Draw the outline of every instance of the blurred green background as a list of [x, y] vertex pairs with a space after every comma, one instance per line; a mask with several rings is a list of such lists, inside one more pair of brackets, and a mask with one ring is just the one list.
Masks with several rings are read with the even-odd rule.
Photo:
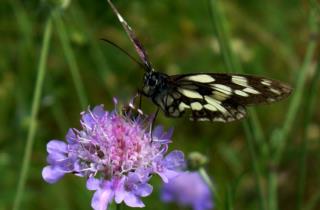
[[[319, 86], [319, 41], [320, 5], [314, 0], [271, 0], [267, 1], [255, 0], [201, 0], [197, 1], [175, 0], [114, 0], [113, 2], [135, 31], [147, 50], [155, 68], [169, 74], [200, 72], [239, 72], [264, 76], [287, 82], [295, 88], [290, 98], [272, 105], [252, 108], [246, 120], [228, 124], [199, 122], [194, 124], [186, 119], [167, 119], [161, 113], [157, 121], [167, 128], [174, 127], [175, 131], [171, 148], [183, 150], [186, 154], [196, 150], [208, 156], [210, 162], [204, 167], [216, 185], [216, 209], [274, 210], [281, 209], [313, 210], [320, 209], [320, 143], [320, 119], [318, 90]], [[79, 128], [79, 113], [90, 105], [105, 104], [106, 109], [113, 109], [112, 97], [116, 96], [125, 104], [142, 84], [143, 71], [125, 55], [113, 47], [102, 42], [101, 38], [109, 39], [136, 56], [134, 49], [118, 21], [105, 1], [72, 1], [63, 6], [62, 0], [34, 1], [2, 0], [0, 11], [0, 172], [0, 210], [12, 209], [16, 195], [27, 139], [35, 141], [28, 144], [33, 150], [30, 156], [29, 168], [21, 202], [20, 209], [90, 209], [92, 193], [85, 189], [85, 180], [71, 175], [66, 176], [56, 184], [50, 185], [42, 181], [41, 170], [46, 164], [46, 143], [52, 139], [63, 139], [69, 127]], [[159, 201], [160, 180], [156, 176], [152, 180], [155, 187], [152, 195], [144, 199], [148, 209], [180, 209], [174, 205], [166, 205]], [[151, 113], [156, 109], [148, 99], [143, 99], [144, 112]], [[38, 92], [35, 92], [38, 77], [44, 78], [43, 85], [38, 81]], [[36, 99], [32, 110], [34, 95], [39, 95], [39, 107]], [[47, 41], [42, 41], [47, 30]], [[48, 55], [44, 54], [46, 43]], [[38, 73], [40, 68], [45, 74]]]

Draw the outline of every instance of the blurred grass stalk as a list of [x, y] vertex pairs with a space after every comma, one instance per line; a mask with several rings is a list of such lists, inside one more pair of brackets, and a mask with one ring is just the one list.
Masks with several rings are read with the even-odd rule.
[[99, 78], [102, 80], [105, 85], [105, 92], [109, 95], [107, 96], [112, 96], [115, 88], [114, 86], [106, 84], [106, 79], [112, 76], [113, 73], [110, 71], [110, 67], [105, 57], [101, 48], [101, 40], [97, 40], [96, 35], [94, 35], [93, 27], [87, 27], [92, 23], [88, 23], [88, 19], [86, 15], [80, 5], [74, 4], [72, 8], [70, 8], [70, 13], [73, 21], [77, 22], [80, 26], [81, 30], [85, 35], [86, 39], [90, 40], [89, 57], [90, 55], [92, 60], [93, 58], [94, 63], [96, 66], [95, 70], [99, 74]]
[[32, 104], [30, 122], [24, 155], [23, 157], [21, 171], [19, 177], [17, 191], [15, 199], [13, 205], [13, 210], [19, 210], [21, 202], [24, 191], [26, 181], [28, 173], [34, 140], [37, 123], [37, 117], [39, 109], [41, 97], [45, 75], [46, 69], [46, 65], [52, 32], [52, 18], [53, 17], [49, 16], [46, 22], [45, 27], [44, 36], [41, 50], [39, 63], [37, 77], [34, 94]]
[[[306, 178], [307, 168], [306, 164], [307, 158], [308, 139], [307, 131], [309, 124], [309, 123], [312, 119], [313, 114], [316, 107], [316, 101], [319, 88], [320, 76], [320, 67], [319, 62], [318, 60], [316, 71], [314, 76], [311, 82], [310, 92], [308, 96], [306, 98], [306, 105], [305, 112], [304, 125], [302, 139], [302, 145], [300, 151], [300, 156], [299, 169], [300, 167], [298, 184], [297, 201], [297, 210], [308, 209], [303, 207], [303, 201], [305, 189]], [[319, 198], [317, 200], [320, 198], [320, 192], [314, 196]], [[310, 204], [306, 205], [310, 207]], [[313, 200], [312, 198], [311, 201]]]
[[285, 120], [283, 128], [279, 131], [278, 129], [273, 137], [271, 143], [276, 152], [274, 156], [274, 163], [277, 164], [280, 162], [284, 149], [287, 143], [288, 138], [294, 126], [296, 116], [300, 107], [303, 102], [306, 79], [308, 71], [311, 68], [313, 56], [314, 57], [317, 45], [317, 40], [311, 37], [318, 32], [318, 27], [317, 18], [319, 18], [317, 11], [313, 8], [311, 8], [309, 19], [310, 31], [310, 35], [305, 57], [302, 65], [298, 72], [296, 84], [294, 86], [293, 95], [292, 95], [290, 104], [288, 109], [288, 113]]
[[[266, 210], [266, 203], [264, 194], [262, 189], [261, 176], [261, 171], [259, 166], [259, 162], [254, 146], [254, 139], [260, 145], [262, 149], [262, 153], [267, 154], [267, 146], [264, 140], [264, 136], [259, 122], [256, 114], [253, 110], [250, 113], [250, 119], [243, 124], [246, 135], [246, 139], [249, 147], [251, 157], [256, 181], [257, 190], [259, 194], [259, 205], [261, 210]], [[230, 72], [234, 71], [238, 72], [242, 72], [241, 66], [237, 58], [235, 57], [230, 44], [230, 39], [227, 31], [224, 25], [225, 21], [224, 16], [220, 9], [218, 0], [208, 0], [209, 10], [212, 20], [214, 28], [222, 50], [222, 54], [228, 69]], [[229, 206], [230, 202], [228, 201], [227, 209], [233, 209]], [[228, 195], [228, 199], [230, 199]]]
[[206, 168], [201, 167], [198, 171], [200, 175], [201, 175], [203, 179], [207, 184], [211, 190], [213, 194], [214, 198], [214, 202], [216, 203], [216, 206], [220, 206], [221, 204], [221, 198], [218, 191], [217, 192], [216, 188], [207, 172], [205, 169]]
[[[288, 138], [295, 124], [295, 120], [298, 113], [299, 109], [305, 100], [304, 99], [305, 86], [307, 74], [310, 69], [312, 65], [312, 60], [314, 56], [316, 51], [317, 41], [313, 37], [313, 35], [318, 33], [318, 24], [317, 20], [320, 16], [316, 7], [311, 6], [315, 3], [313, 0], [310, 0], [309, 24], [310, 28], [310, 37], [305, 56], [303, 63], [297, 74], [297, 79], [291, 102], [289, 106], [288, 113], [283, 126], [282, 130], [276, 130], [273, 135], [271, 141], [272, 146], [275, 151], [275, 153], [272, 159], [272, 164], [275, 168], [278, 166], [284, 153], [284, 149], [288, 142]], [[269, 210], [278, 210], [277, 193], [277, 170], [270, 170], [268, 177], [269, 177], [268, 182], [269, 193], [271, 196], [269, 199]], [[301, 205], [303, 193], [303, 187], [298, 186], [299, 196], [301, 196], [298, 200], [298, 209], [301, 208]], [[305, 164], [303, 161], [301, 170], [305, 170], [303, 164]], [[304, 139], [302, 144], [306, 144], [306, 139]], [[303, 150], [306, 145], [302, 145], [302, 150]], [[304, 155], [305, 156], [307, 151], [303, 151]], [[311, 99], [307, 101], [311, 104]], [[305, 176], [303, 172], [302, 172], [301, 176]], [[306, 126], [309, 123], [305, 121]], [[299, 179], [305, 179], [303, 177]]]
[[80, 101], [81, 108], [84, 109], [87, 105], [88, 107], [88, 101], [87, 96], [86, 96], [84, 87], [80, 74], [79, 68], [74, 54], [72, 49], [66, 28], [63, 21], [61, 17], [62, 12], [55, 12], [53, 16], [54, 16], [54, 19], [57, 30], [62, 46], [71, 74], [76, 90], [78, 96]]

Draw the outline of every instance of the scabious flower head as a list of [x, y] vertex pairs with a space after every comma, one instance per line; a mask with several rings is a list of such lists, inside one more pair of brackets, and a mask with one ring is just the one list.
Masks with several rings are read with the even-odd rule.
[[212, 194], [208, 186], [202, 178], [198, 172], [183, 172], [163, 185], [161, 195], [161, 199], [165, 202], [175, 202], [179, 205], [184, 206], [188, 206], [193, 208], [193, 210], [205, 210], [212, 209], [213, 207]]
[[82, 113], [81, 124], [81, 130], [70, 129], [66, 136], [66, 142], [58, 140], [51, 140], [47, 145], [48, 156], [47, 159], [48, 165], [43, 169], [42, 173], [43, 179], [49, 183], [55, 183], [67, 173], [71, 173], [81, 177], [87, 177], [87, 189], [95, 191], [91, 204], [94, 210], [103, 210], [107, 209], [109, 203], [114, 200], [117, 203], [125, 202], [129, 207], [145, 207], [140, 198], [150, 195], [152, 191], [152, 187], [148, 182], [153, 174], [158, 174], [164, 182], [167, 182], [178, 174], [178, 171], [184, 167], [185, 163], [183, 152], [177, 151], [173, 151], [166, 155], [172, 132], [172, 130], [164, 132], [161, 126], [155, 128], [152, 134], [150, 133], [151, 123], [145, 116], [140, 115], [133, 120], [129, 113], [124, 115], [115, 110], [111, 112], [105, 111], [102, 105]]

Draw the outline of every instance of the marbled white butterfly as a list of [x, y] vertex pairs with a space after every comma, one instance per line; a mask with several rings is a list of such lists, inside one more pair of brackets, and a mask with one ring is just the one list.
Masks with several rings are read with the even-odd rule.
[[158, 107], [157, 114], [160, 107], [167, 117], [181, 117], [186, 111], [190, 113], [190, 120], [207, 121], [229, 122], [243, 118], [246, 113], [246, 106], [251, 105], [274, 102], [288, 97], [291, 92], [292, 88], [288, 85], [278, 81], [256, 76], [238, 74], [216, 73], [183, 74], [170, 76], [166, 74], [155, 71], [150, 62], [143, 46], [140, 42], [131, 28], [120, 14], [110, 0], [108, 2], [119, 20], [134, 46], [141, 60], [145, 70], [144, 77], [144, 85], [141, 91], [142, 95], [150, 98]]

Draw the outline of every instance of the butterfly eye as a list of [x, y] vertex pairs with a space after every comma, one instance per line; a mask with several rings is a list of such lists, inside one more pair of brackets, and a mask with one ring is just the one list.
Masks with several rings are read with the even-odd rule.
[[149, 86], [155, 86], [157, 83], [158, 82], [156, 77], [154, 76], [153, 76], [149, 78], [148, 83]]

